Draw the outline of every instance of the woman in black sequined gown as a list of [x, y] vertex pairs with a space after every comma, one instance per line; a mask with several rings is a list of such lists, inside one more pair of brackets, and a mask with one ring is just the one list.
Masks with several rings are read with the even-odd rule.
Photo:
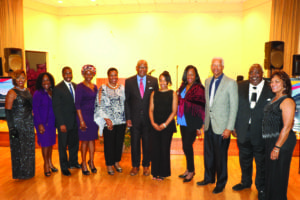
[[266, 200], [286, 200], [290, 167], [292, 155], [296, 144], [296, 137], [293, 129], [292, 131], [295, 112], [295, 103], [291, 96], [291, 82], [289, 76], [283, 71], [272, 73], [271, 80], [271, 86], [272, 90], [276, 95], [271, 102], [266, 105], [264, 109], [264, 115], [262, 129], [262, 135], [265, 140], [266, 150], [266, 165], [265, 190]]
[[5, 106], [6, 117], [9, 130], [10, 144], [11, 151], [12, 169], [12, 173], [13, 179], [27, 179], [32, 178], [35, 174], [35, 137], [33, 121], [32, 110], [32, 97], [28, 89], [27, 90], [24, 86], [26, 80], [26, 76], [24, 70], [15, 70], [12, 75], [14, 87], [8, 93], [6, 97]]

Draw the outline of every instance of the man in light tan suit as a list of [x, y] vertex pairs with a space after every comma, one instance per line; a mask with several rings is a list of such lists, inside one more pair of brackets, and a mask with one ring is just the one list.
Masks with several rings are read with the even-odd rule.
[[222, 192], [225, 187], [228, 178], [227, 171], [227, 160], [228, 154], [227, 154], [230, 141], [230, 137], [232, 130], [234, 130], [235, 123], [238, 106], [238, 101], [237, 82], [223, 74], [224, 64], [223, 58], [218, 57], [212, 58], [211, 70], [214, 76], [205, 80], [205, 96], [206, 100], [205, 113], [205, 126], [204, 149], [204, 157], [205, 171], [204, 180], [196, 183], [199, 185], [206, 185], [210, 183], [215, 183], [215, 174], [217, 174], [217, 181], [216, 186], [212, 192], [216, 194]]

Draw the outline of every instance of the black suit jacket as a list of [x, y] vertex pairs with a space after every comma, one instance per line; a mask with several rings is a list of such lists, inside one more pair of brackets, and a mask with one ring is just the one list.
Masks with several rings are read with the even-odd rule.
[[[237, 134], [237, 138], [239, 143], [243, 143], [249, 139], [245, 136], [247, 135], [251, 111], [249, 99], [249, 84], [250, 84], [248, 80], [238, 83], [238, 95], [239, 99], [238, 104], [238, 111], [235, 125], [235, 129]], [[264, 108], [267, 103], [270, 102], [274, 95], [272, 92], [270, 87], [266, 79], [261, 93], [252, 112], [251, 124], [250, 133], [250, 139], [253, 145], [263, 144], [262, 133], [262, 121], [264, 113]]]
[[158, 89], [158, 83], [157, 78], [147, 75], [146, 78], [146, 85], [145, 89], [144, 96], [145, 97], [141, 98], [139, 88], [139, 86], [137, 82], [137, 75], [135, 75], [125, 80], [125, 98], [126, 96], [125, 105], [125, 112], [126, 120], [131, 120], [133, 127], [137, 121], [141, 119], [141, 115], [146, 121], [146, 126], [150, 126], [149, 112], [149, 108], [150, 96], [152, 92], [153, 91], [157, 91]]
[[[75, 128], [77, 128], [76, 115], [76, 109], [75, 105], [74, 100], [70, 92], [70, 91], [64, 82], [65, 81], [61, 81], [59, 84], [54, 87], [53, 91], [53, 95], [52, 99], [53, 103], [53, 110], [55, 115], [56, 127], [59, 129], [61, 125], [66, 125], [68, 131], [69, 130]], [[72, 83], [75, 92], [76, 86], [76, 84]]]

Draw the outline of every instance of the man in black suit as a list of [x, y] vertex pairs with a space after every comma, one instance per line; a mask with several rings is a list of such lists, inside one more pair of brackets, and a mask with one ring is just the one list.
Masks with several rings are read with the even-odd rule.
[[143, 174], [146, 176], [150, 175], [150, 156], [151, 140], [150, 135], [151, 125], [149, 117], [149, 106], [150, 94], [154, 91], [158, 90], [158, 83], [157, 79], [147, 74], [148, 68], [148, 63], [144, 60], [139, 60], [136, 67], [137, 74], [125, 80], [125, 94], [126, 98], [125, 103], [125, 108], [126, 122], [128, 127], [130, 127], [131, 135], [131, 145], [132, 169], [130, 175], [134, 176], [138, 173], [140, 164], [141, 157], [140, 146], [140, 139], [142, 139], [143, 157], [142, 165], [144, 169]]
[[[52, 101], [53, 99], [53, 108], [55, 116], [56, 122], [56, 127], [58, 131], [58, 145], [60, 164], [63, 175], [70, 176], [71, 174], [68, 168], [81, 168], [78, 162], [78, 157], [79, 141], [77, 129], [76, 115], [75, 100], [75, 94], [76, 84], [71, 82], [72, 78], [72, 69], [69, 67], [64, 67], [62, 71], [62, 75], [64, 80], [54, 87]], [[67, 146], [69, 151], [69, 158], [68, 160], [66, 149], [67, 151]]]
[[260, 200], [264, 199], [265, 169], [264, 165], [265, 159], [265, 145], [262, 136], [262, 123], [264, 106], [269, 102], [274, 95], [271, 90], [267, 81], [263, 79], [263, 72], [262, 67], [258, 64], [253, 64], [249, 70], [249, 80], [240, 82], [238, 86], [239, 101], [238, 112], [236, 120], [234, 135], [237, 136], [237, 140], [239, 149], [239, 153], [240, 165], [242, 173], [242, 178], [241, 182], [231, 188], [237, 192], [246, 188], [251, 188], [252, 180], [253, 162], [253, 158], [255, 158], [256, 164], [256, 177], [255, 184], [258, 191], [258, 199]]

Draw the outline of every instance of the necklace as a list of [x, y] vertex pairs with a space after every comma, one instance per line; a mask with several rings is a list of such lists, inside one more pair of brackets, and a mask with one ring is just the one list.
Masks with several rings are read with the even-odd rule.
[[27, 88], [23, 88], [23, 89], [17, 86], [16, 85], [16, 89], [20, 90], [21, 91], [25, 91], [26, 89]]
[[115, 89], [119, 86], [118, 85], [117, 83], [116, 86], [112, 86], [108, 81], [108, 86], [113, 89]]

